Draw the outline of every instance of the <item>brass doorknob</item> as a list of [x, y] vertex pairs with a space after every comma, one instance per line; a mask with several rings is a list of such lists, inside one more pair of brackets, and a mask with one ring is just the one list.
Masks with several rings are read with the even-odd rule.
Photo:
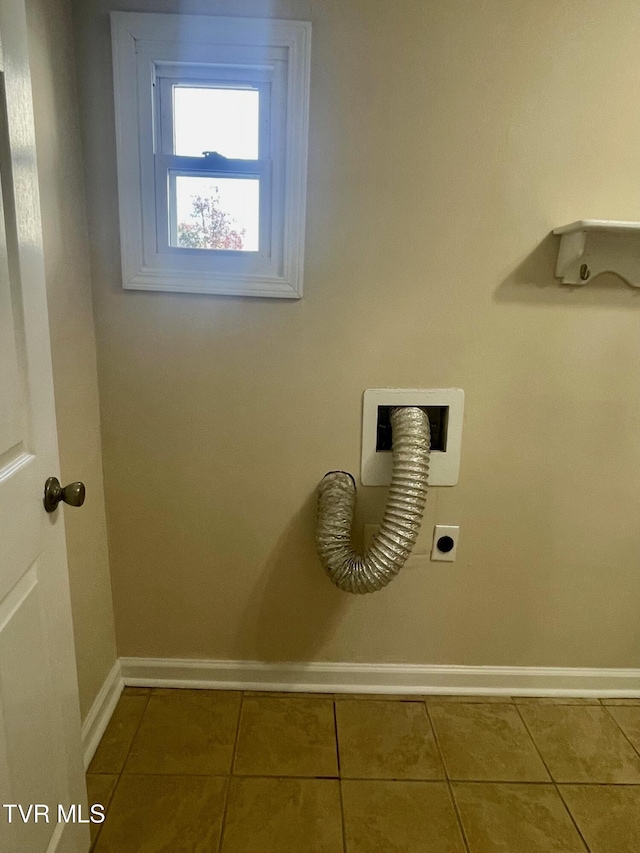
[[85, 485], [81, 482], [75, 482], [61, 488], [58, 478], [51, 477], [46, 480], [44, 491], [44, 507], [47, 512], [51, 513], [55, 511], [60, 501], [72, 506], [79, 507], [83, 505], [85, 498]]

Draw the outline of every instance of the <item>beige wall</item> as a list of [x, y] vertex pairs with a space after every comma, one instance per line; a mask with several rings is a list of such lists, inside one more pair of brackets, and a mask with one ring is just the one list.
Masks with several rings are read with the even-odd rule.
[[[640, 535], [637, 522], [640, 481], [640, 295], [610, 276], [581, 289], [562, 288], [553, 277], [556, 248], [550, 229], [583, 217], [640, 219], [640, 9], [636, 0], [544, 0], [535, 4], [503, 0], [360, 0], [217, 2], [79, 0], [75, 4], [92, 243], [106, 487], [119, 654], [221, 658], [616, 667], [637, 666], [640, 649]], [[314, 21], [305, 298], [299, 302], [127, 292], [121, 290], [108, 9], [272, 14]], [[460, 485], [431, 492], [427, 521], [461, 525], [458, 560], [452, 564], [415, 560], [385, 592], [358, 599], [337, 591], [323, 575], [313, 548], [316, 483], [329, 468], [359, 469], [362, 391], [378, 386], [461, 387], [467, 392]], [[385, 490], [361, 489], [358, 525], [379, 520]]]
[[70, 10], [68, 0], [28, 0], [27, 4], [45, 257], [61, 471], [62, 482], [83, 479], [88, 491], [83, 509], [65, 511], [65, 518], [81, 709], [84, 718], [116, 659], [104, 503], [95, 346], [88, 252], [88, 241]]

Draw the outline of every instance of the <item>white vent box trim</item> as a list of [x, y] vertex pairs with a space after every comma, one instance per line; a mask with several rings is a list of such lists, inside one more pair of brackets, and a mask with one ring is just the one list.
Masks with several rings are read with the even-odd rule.
[[442, 389], [384, 389], [368, 389], [364, 392], [361, 470], [361, 483], [366, 486], [382, 486], [391, 483], [392, 467], [392, 451], [376, 451], [377, 438], [378, 408], [392, 406], [447, 407], [445, 450], [431, 450], [429, 481], [429, 486], [452, 486], [458, 483], [464, 406], [464, 391], [456, 388]]

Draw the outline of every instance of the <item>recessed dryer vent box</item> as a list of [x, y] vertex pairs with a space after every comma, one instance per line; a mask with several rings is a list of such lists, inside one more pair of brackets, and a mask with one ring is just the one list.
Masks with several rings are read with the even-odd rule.
[[392, 438], [389, 423], [389, 410], [396, 406], [413, 406], [424, 408], [428, 413], [433, 437], [429, 471], [429, 486], [452, 486], [458, 483], [464, 403], [464, 391], [460, 389], [367, 389], [364, 394], [361, 470], [362, 485], [371, 486], [387, 485], [391, 482], [392, 468]]

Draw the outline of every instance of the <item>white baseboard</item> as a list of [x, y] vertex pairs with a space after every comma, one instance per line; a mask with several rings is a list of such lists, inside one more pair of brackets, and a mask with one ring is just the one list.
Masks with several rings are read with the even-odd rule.
[[475, 667], [435, 665], [332, 663], [266, 663], [258, 662], [144, 658], [120, 658], [122, 677], [125, 685], [184, 688], [394, 694], [433, 694], [594, 697], [640, 698], [640, 669], [539, 668], [535, 667]]
[[88, 768], [111, 717], [124, 687], [124, 682], [122, 678], [120, 660], [116, 660], [115, 664], [105, 680], [82, 726], [82, 742], [85, 770]]

